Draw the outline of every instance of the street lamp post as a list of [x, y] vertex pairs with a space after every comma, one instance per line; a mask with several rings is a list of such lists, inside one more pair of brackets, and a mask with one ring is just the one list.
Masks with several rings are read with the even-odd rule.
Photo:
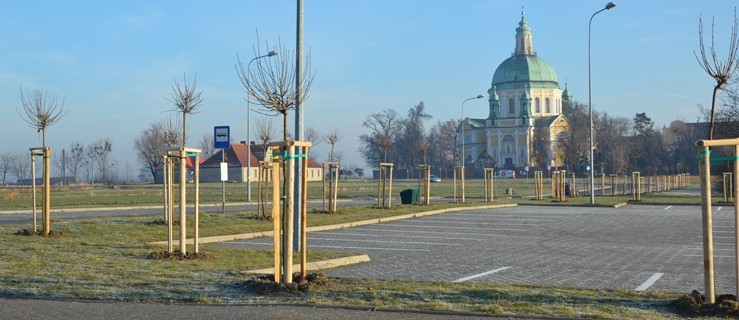
[[594, 188], [594, 157], [593, 134], [593, 128], [594, 124], [593, 119], [592, 98], [591, 97], [592, 93], [591, 84], [591, 27], [593, 18], [599, 13], [606, 10], [609, 10], [616, 6], [615, 2], [608, 2], [604, 8], [594, 13], [590, 19], [588, 29], [588, 91], [589, 113], [589, 152], [589, 180], [590, 200], [590, 204], [595, 204]]
[[[249, 94], [247, 90], [247, 139], [246, 143], [247, 153], [247, 202], [251, 202], [251, 181], [250, 177], [251, 167], [251, 141], [250, 118], [250, 103]], [[251, 59], [247, 66], [246, 78], [246, 82], [249, 83], [249, 70], [251, 63], [258, 59], [266, 57], [271, 57], [277, 55], [277, 52], [273, 50], [269, 52], [265, 55], [254, 57], [256, 58]]]
[[460, 158], [460, 166], [464, 166], [465, 145], [464, 128], [464, 103], [467, 101], [475, 99], [479, 99], [483, 98], [483, 95], [478, 95], [478, 96], [466, 99], [462, 102], [461, 110], [462, 112], [461, 128], [462, 130], [461, 132], [462, 150]]

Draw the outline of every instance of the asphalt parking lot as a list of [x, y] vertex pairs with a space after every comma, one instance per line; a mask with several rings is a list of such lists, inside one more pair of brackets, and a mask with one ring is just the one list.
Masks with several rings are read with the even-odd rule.
[[[456, 282], [468, 281], [507, 284], [528, 284], [542, 286], [564, 286], [596, 289], [653, 290], [687, 293], [694, 289], [704, 292], [700, 206], [662, 206], [630, 205], [622, 208], [604, 208], [529, 206], [449, 213], [405, 220], [308, 234], [308, 249], [368, 253], [373, 262], [322, 271], [331, 276], [366, 278]], [[734, 220], [733, 207], [718, 207], [714, 208], [714, 237], [717, 293], [734, 293]], [[272, 245], [270, 237], [245, 241], [228, 242], [222, 245], [264, 248]]]

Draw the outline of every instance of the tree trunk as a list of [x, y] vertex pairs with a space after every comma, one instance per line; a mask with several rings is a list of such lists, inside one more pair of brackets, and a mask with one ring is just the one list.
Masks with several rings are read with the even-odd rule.
[[712, 105], [710, 119], [710, 128], [709, 133], [708, 140], [713, 140], [713, 135], [715, 124], [715, 115], [716, 101], [718, 90], [720, 90], [721, 86], [722, 85], [716, 85], [713, 90]]

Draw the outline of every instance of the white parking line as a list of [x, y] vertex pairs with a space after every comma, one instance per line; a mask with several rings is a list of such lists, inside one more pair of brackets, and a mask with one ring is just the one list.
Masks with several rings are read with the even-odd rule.
[[416, 221], [416, 223], [439, 224], [451, 224], [474, 225], [504, 225], [509, 226], [507, 225], [522, 226], [531, 226], [535, 224], [529, 223], [509, 223], [487, 222], [465, 222], [445, 221], [425, 219], [421, 221]]
[[[400, 251], [421, 252], [429, 252], [432, 250], [424, 249], [415, 249], [393, 248], [371, 247], [365, 247], [343, 246], [319, 245], [311, 244], [310, 246], [314, 248], [316, 247], [323, 248], [341, 249], [364, 250], [373, 250], [396, 251]], [[266, 246], [273, 246], [273, 243], [249, 242], [231, 242], [229, 243], [238, 244], [257, 245]]]
[[[434, 228], [453, 229], [460, 229], [469, 230], [473, 229], [478, 230], [501, 231], [526, 231], [529, 229], [515, 228], [499, 228], [489, 227], [485, 228], [465, 227], [458, 227], [444, 226], [439, 227]], [[424, 225], [418, 225], [398, 224], [397, 223], [392, 225], [394, 226], [414, 228], [433, 228], [435, 227]], [[426, 231], [429, 232], [431, 231]]]
[[539, 221], [554, 222], [559, 220], [554, 219], [532, 218], [506, 218], [492, 217], [489, 219], [471, 218], [449, 217], [440, 217], [433, 219], [424, 219], [424, 221], [437, 221], [462, 220], [485, 221], [513, 220], [514, 221], [528, 221], [526, 220]]
[[646, 281], [634, 290], [638, 292], [647, 290], [650, 287], [659, 279], [663, 276], [663, 273], [655, 273], [649, 278]]
[[466, 281], [480, 277], [488, 275], [502, 271], [511, 268], [509, 267], [502, 267], [500, 268], [481, 273], [458, 279], [451, 281], [457, 283]]
[[[373, 227], [369, 228], [359, 228], [356, 230], [365, 231], [373, 231], [399, 233], [418, 233], [429, 234], [430, 232], [425, 230], [421, 231], [417, 230], [397, 230], [381, 229]], [[506, 236], [508, 235], [496, 234], [478, 233], [456, 232], [433, 232], [433, 234], [442, 235], [455, 235], [478, 236], [494, 236], [499, 237]], [[389, 224], [385, 226], [390, 226]]]
[[[714, 258], [734, 258], [734, 256], [719, 255], [715, 255], [714, 253]], [[685, 254], [682, 256], [691, 257], [703, 257], [703, 255], [697, 255]]]
[[456, 243], [445, 243], [423, 242], [414, 242], [392, 241], [377, 240], [357, 239], [350, 239], [328, 238], [314, 237], [316, 236], [307, 238], [310, 241], [315, 241], [319, 240], [326, 241], [333, 241], [356, 242], [361, 242], [384, 243], [400, 244], [423, 245], [428, 245], [449, 246], [458, 246], [462, 244]]
[[673, 207], [671, 206], [667, 206], [669, 207], [665, 207], [664, 210], [667, 210]]
[[718, 206], [717, 211], [719, 211], [723, 208], [721, 207], [719, 207]]
[[[398, 235], [392, 235], [392, 237], [405, 238], [409, 238], [432, 239], [455, 240], [481, 240], [478, 238], [465, 238], [449, 237], [427, 236]], [[358, 232], [351, 233], [329, 232], [321, 232], [320, 235], [338, 235], [353, 236], [376, 237], [388, 237], [388, 234], [374, 234], [356, 233]], [[428, 234], [428, 231], [423, 233]]]

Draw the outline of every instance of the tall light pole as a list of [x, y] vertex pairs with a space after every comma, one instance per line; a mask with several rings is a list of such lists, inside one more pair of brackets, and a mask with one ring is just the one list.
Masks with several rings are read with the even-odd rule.
[[[250, 177], [251, 167], [251, 141], [250, 118], [250, 103], [249, 94], [247, 90], [247, 139], [246, 143], [247, 153], [247, 202], [251, 202], [251, 181]], [[258, 59], [267, 57], [271, 57], [279, 54], [273, 50], [267, 53], [266, 55], [258, 56], [250, 60], [247, 66], [246, 78], [246, 82], [249, 83], [249, 70], [251, 63]]]
[[615, 2], [608, 2], [604, 8], [594, 13], [590, 18], [588, 30], [588, 90], [589, 112], [589, 149], [589, 168], [590, 166], [589, 176], [590, 204], [595, 204], [594, 187], [594, 157], [593, 134], [593, 125], [594, 127], [591, 93], [592, 95], [591, 84], [591, 27], [593, 18], [599, 13], [606, 10], [609, 10], [616, 6]]
[[483, 98], [483, 95], [478, 95], [478, 96], [466, 99], [462, 102], [461, 110], [462, 114], [461, 126], [462, 130], [461, 135], [462, 146], [462, 150], [460, 158], [460, 166], [464, 166], [465, 143], [464, 132], [464, 103], [467, 101], [475, 99], [479, 99]]

